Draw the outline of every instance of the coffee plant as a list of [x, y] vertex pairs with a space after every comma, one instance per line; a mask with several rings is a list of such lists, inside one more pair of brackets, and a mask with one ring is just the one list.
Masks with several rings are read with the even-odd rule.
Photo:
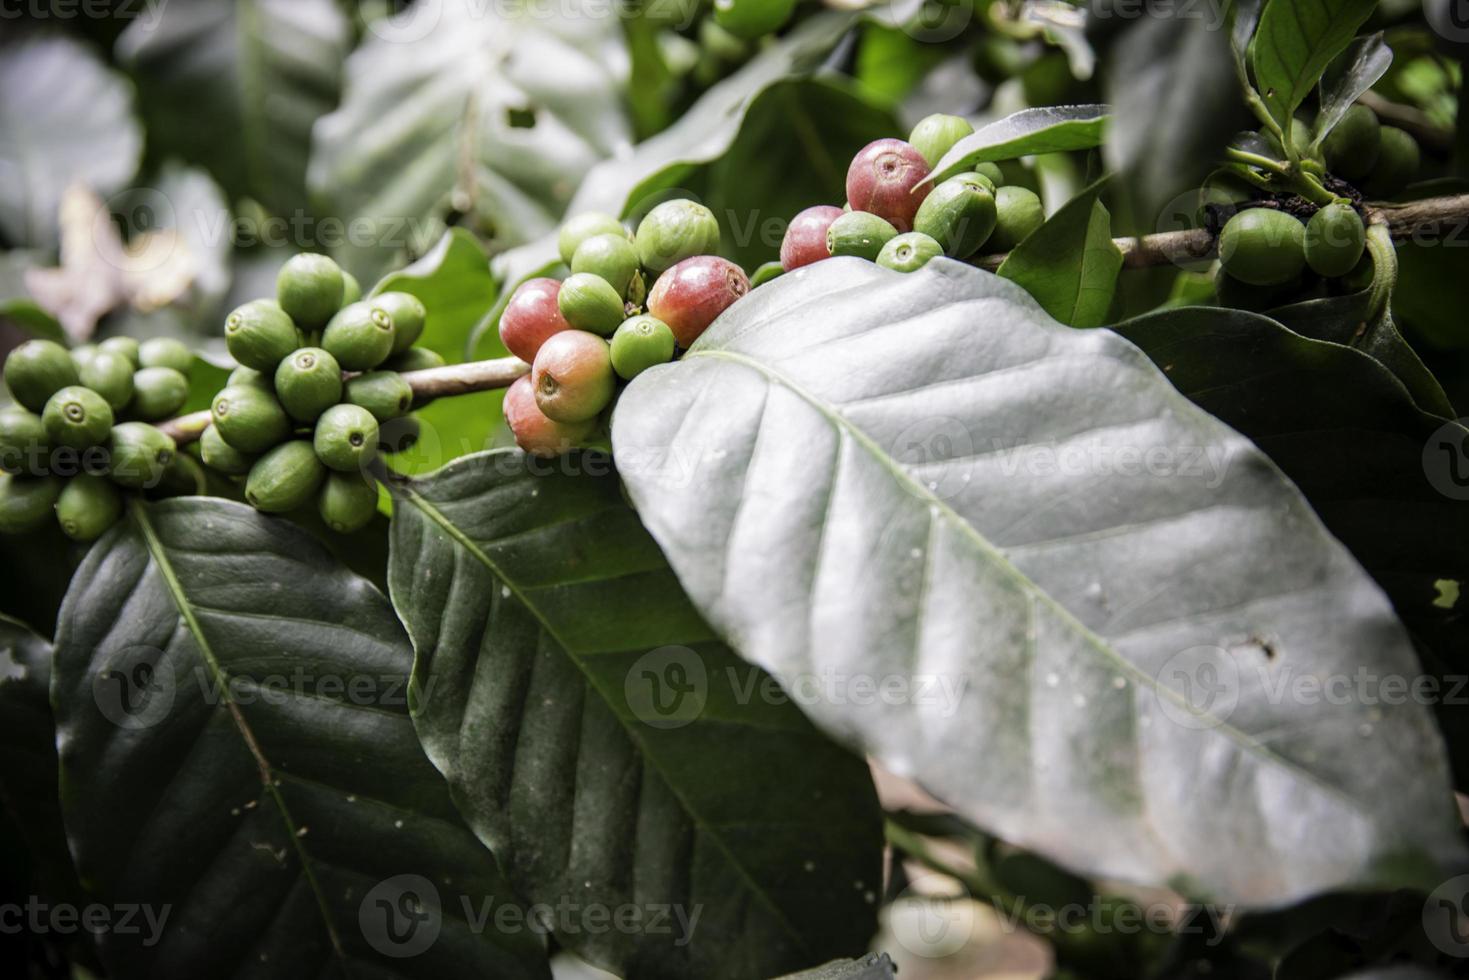
[[1205, 4], [1052, 0], [633, 0], [620, 4], [453, 0], [38, 0], [4, 5], [0, 55], [0, 625], [0, 927], [15, 977], [838, 978], [1401, 978], [1462, 975], [1469, 961], [1469, 672], [1469, 419], [1469, 144], [1469, 18], [1449, 0], [1214, 0]]

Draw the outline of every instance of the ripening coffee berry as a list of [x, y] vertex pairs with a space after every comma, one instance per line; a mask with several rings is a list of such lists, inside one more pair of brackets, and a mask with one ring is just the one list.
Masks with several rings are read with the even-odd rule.
[[52, 516], [54, 506], [62, 488], [62, 481], [54, 476], [25, 477], [4, 473], [0, 477], [0, 534], [22, 534], [39, 528]]
[[974, 174], [962, 174], [947, 180], [935, 187], [919, 208], [914, 219], [914, 229], [940, 242], [946, 255], [961, 259], [969, 257], [991, 236], [997, 221], [997, 210], [995, 198], [988, 182]]
[[222, 439], [241, 453], [261, 453], [285, 440], [291, 433], [292, 425], [288, 414], [273, 394], [259, 387], [249, 386], [229, 386], [216, 395], [211, 406], [213, 423]]
[[327, 256], [311, 253], [302, 253], [292, 257], [283, 266], [277, 276], [277, 300], [280, 307], [304, 332], [319, 331], [341, 307], [345, 282], [341, 268]]
[[899, 272], [913, 272], [927, 264], [930, 260], [943, 254], [942, 246], [930, 236], [920, 232], [908, 232], [890, 239], [883, 247], [876, 260], [877, 264]]
[[372, 305], [387, 312], [393, 321], [393, 338], [392, 355], [400, 354], [410, 349], [421, 338], [426, 325], [427, 311], [420, 298], [404, 292], [396, 291], [379, 294], [372, 299]]
[[1376, 197], [1392, 197], [1415, 179], [1421, 163], [1421, 154], [1416, 140], [1404, 130], [1390, 126], [1382, 126], [1380, 132], [1380, 144], [1378, 156], [1372, 170], [1363, 182], [1363, 188], [1365, 192]]
[[343, 370], [362, 371], [376, 367], [385, 361], [392, 351], [394, 342], [394, 321], [387, 311], [376, 306], [373, 301], [362, 301], [343, 308], [329, 322], [322, 335], [320, 347], [331, 353]]
[[627, 320], [618, 328], [611, 341], [611, 363], [617, 375], [626, 380], [630, 380], [647, 368], [671, 361], [675, 353], [676, 341], [672, 331], [666, 324], [652, 316], [640, 315]]
[[179, 371], [165, 366], [139, 369], [133, 377], [134, 395], [129, 410], [132, 415], [145, 421], [153, 421], [166, 418], [176, 413], [188, 401], [189, 389], [188, 379]]
[[714, 0], [714, 16], [717, 24], [737, 37], [749, 40], [754, 40], [775, 32], [789, 20], [794, 10], [796, 0]]
[[293, 320], [273, 301], [255, 300], [239, 307], [228, 316], [225, 326], [226, 345], [231, 356], [241, 365], [272, 374], [279, 362], [301, 345], [301, 335]]
[[360, 283], [353, 275], [343, 270], [343, 276], [344, 282], [341, 306], [346, 306], [361, 300], [363, 295]]
[[25, 342], [14, 349], [5, 360], [3, 374], [6, 385], [17, 402], [33, 412], [40, 413], [52, 395], [63, 388], [79, 384], [79, 375], [75, 364], [66, 349], [55, 342], [37, 339]]
[[907, 141], [922, 155], [930, 171], [948, 151], [961, 140], [974, 132], [972, 125], [961, 116], [936, 113], [926, 117], [916, 124]]
[[1360, 181], [1372, 171], [1380, 151], [1380, 124], [1374, 112], [1368, 106], [1358, 104], [1351, 106], [1323, 141], [1322, 146], [1327, 165], [1331, 172], [1349, 181]]
[[200, 438], [200, 455], [206, 466], [226, 475], [239, 476], [247, 474], [256, 459], [255, 455], [241, 452], [225, 442], [213, 424], [205, 429]]
[[79, 450], [102, 444], [106, 440], [114, 422], [114, 414], [104, 398], [90, 389], [79, 386], [70, 386], [57, 391], [47, 402], [41, 414], [49, 442], [54, 446], [62, 446]]
[[499, 334], [502, 342], [510, 353], [528, 363], [532, 362], [542, 343], [553, 334], [572, 328], [559, 310], [558, 298], [562, 283], [551, 278], [534, 278], [522, 283], [511, 297], [500, 319]]
[[157, 367], [171, 368], [187, 375], [193, 367], [193, 354], [185, 344], [173, 338], [160, 337], [150, 339], [141, 343], [139, 349], [139, 366], [144, 368]]
[[831, 225], [845, 213], [841, 208], [828, 205], [818, 205], [802, 210], [792, 219], [786, 230], [780, 249], [780, 262], [783, 269], [789, 271], [828, 258], [831, 254], [827, 247], [827, 233]]
[[226, 387], [242, 386], [247, 387], [255, 387], [273, 393], [273, 372], [268, 375], [252, 368], [240, 367], [230, 373], [226, 382]]
[[520, 378], [507, 390], [503, 403], [504, 417], [519, 447], [533, 456], [551, 458], [571, 451], [591, 437], [596, 427], [595, 420], [573, 423], [558, 422], [545, 415], [538, 406], [531, 378], [528, 374]]
[[318, 497], [318, 507], [320, 515], [329, 528], [339, 533], [349, 533], [359, 530], [370, 522], [376, 514], [379, 496], [376, 483], [357, 473], [332, 472], [327, 474]]
[[620, 295], [604, 278], [588, 273], [575, 273], [562, 283], [558, 296], [558, 306], [563, 317], [575, 329], [609, 337], [626, 316], [625, 305]]
[[174, 440], [154, 426], [140, 422], [125, 422], [114, 427], [109, 440], [109, 475], [113, 482], [128, 488], [141, 489], [156, 487], [163, 478], [177, 451]]
[[431, 369], [445, 366], [447, 362], [444, 357], [435, 351], [425, 347], [412, 347], [407, 350], [390, 358], [384, 366], [387, 370], [402, 373]]
[[47, 471], [47, 455], [49, 447], [45, 427], [40, 416], [19, 407], [11, 406], [0, 410], [0, 471], [18, 474], [41, 474]]
[[615, 392], [615, 379], [608, 342], [599, 336], [574, 329], [550, 338], [537, 354], [531, 377], [538, 406], [545, 415], [559, 422], [579, 422], [593, 419], [610, 403]]
[[260, 458], [252, 467], [246, 479], [245, 499], [258, 510], [269, 513], [284, 513], [300, 508], [311, 501], [321, 486], [326, 476], [326, 470], [309, 441], [302, 439], [287, 442], [275, 447]]
[[844, 214], [832, 223], [827, 232], [827, 250], [830, 256], [854, 256], [874, 262], [885, 244], [900, 233], [898, 229], [881, 217], [864, 211], [853, 211]]
[[1304, 252], [1307, 263], [1314, 272], [1325, 277], [1341, 277], [1351, 272], [1361, 258], [1365, 248], [1365, 230], [1362, 220], [1351, 206], [1345, 203], [1334, 203], [1319, 209], [1307, 223], [1304, 238]]
[[83, 473], [69, 480], [61, 491], [55, 504], [56, 516], [63, 532], [71, 539], [82, 542], [90, 542], [99, 537], [122, 517], [123, 499], [115, 484], [105, 477]]
[[770, 261], [761, 264], [749, 277], [752, 289], [777, 278], [786, 271], [779, 261]]
[[718, 256], [698, 256], [684, 260], [663, 273], [656, 282], [648, 298], [648, 313], [667, 324], [681, 347], [689, 348], [718, 316], [750, 290], [749, 281], [739, 266]]
[[361, 374], [349, 380], [345, 386], [343, 400], [347, 403], [364, 408], [380, 423], [404, 416], [413, 408], [414, 395], [411, 387], [401, 375], [393, 371], [382, 370]]
[[342, 371], [335, 358], [324, 349], [310, 347], [300, 349], [281, 362], [275, 373], [274, 385], [278, 400], [292, 418], [302, 422], [312, 422], [324, 411], [341, 400], [343, 388]]
[[639, 272], [640, 260], [636, 249], [624, 234], [604, 234], [590, 237], [583, 241], [576, 251], [570, 265], [573, 273], [589, 273], [601, 278], [610, 284], [622, 299], [626, 299], [634, 277]]
[[368, 410], [357, 405], [341, 404], [328, 409], [317, 422], [312, 443], [317, 457], [329, 468], [340, 471], [357, 471], [371, 462], [377, 453], [379, 442], [379, 427], [377, 421]]
[[1042, 225], [1045, 220], [1044, 208], [1040, 199], [1034, 192], [1024, 187], [1011, 185], [998, 187], [995, 192], [996, 220], [994, 231], [985, 243], [986, 252], [1007, 252], [1012, 250], [1022, 241]]
[[1230, 276], [1245, 283], [1262, 286], [1282, 284], [1296, 278], [1304, 267], [1304, 225], [1293, 216], [1273, 209], [1258, 207], [1239, 212], [1229, 219], [1219, 236], [1218, 249], [1221, 265]]
[[577, 249], [583, 242], [592, 237], [605, 234], [617, 235], [627, 239], [627, 231], [618, 219], [611, 215], [600, 212], [583, 212], [572, 217], [561, 225], [558, 236], [558, 250], [563, 263], [570, 265]]
[[987, 179], [996, 189], [1006, 185], [1005, 177], [1001, 168], [998, 163], [988, 161], [976, 165], [973, 172]]
[[914, 230], [913, 220], [919, 207], [930, 192], [932, 185], [919, 183], [928, 176], [930, 168], [919, 151], [905, 141], [889, 138], [875, 141], [867, 145], [853, 158], [846, 176], [847, 199], [853, 209], [873, 213], [889, 222], [901, 232]]
[[677, 199], [657, 205], [639, 223], [635, 236], [635, 240], [641, 264], [657, 275], [686, 258], [716, 252], [721, 239], [717, 219], [707, 207], [687, 199]]
[[141, 366], [141, 345], [137, 339], [125, 336], [115, 336], [102, 341], [98, 346], [99, 350], [121, 354], [127, 358], [136, 366]]
[[78, 371], [80, 384], [94, 391], [103, 397], [115, 413], [120, 413], [133, 398], [135, 366], [127, 358], [115, 352], [98, 350]]

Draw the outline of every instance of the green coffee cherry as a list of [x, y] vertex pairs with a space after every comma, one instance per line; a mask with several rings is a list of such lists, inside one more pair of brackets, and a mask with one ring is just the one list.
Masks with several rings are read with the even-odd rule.
[[0, 475], [0, 534], [21, 534], [40, 528], [52, 515], [54, 506], [62, 488], [62, 481], [54, 477], [23, 477], [5, 473]]
[[714, 18], [718, 25], [737, 37], [754, 40], [775, 32], [789, 20], [794, 10], [796, 0], [714, 0]]
[[1304, 238], [1304, 252], [1307, 264], [1319, 275], [1335, 278], [1350, 273], [1361, 258], [1365, 248], [1365, 230], [1362, 220], [1349, 204], [1334, 203], [1319, 209], [1307, 223]]
[[99, 352], [96, 344], [84, 344], [70, 349], [70, 355], [79, 377], [81, 369]]
[[[640, 222], [635, 237], [636, 246], [643, 266], [658, 274], [687, 257], [718, 252], [720, 232], [717, 220], [708, 208], [691, 200], [679, 199], [662, 203], [651, 210]], [[615, 326], [605, 332], [611, 333]]]
[[268, 375], [252, 368], [240, 367], [232, 371], [227, 380], [226, 386], [255, 387], [273, 393], [273, 372]]
[[1032, 191], [1021, 186], [1000, 186], [995, 192], [996, 212], [995, 229], [985, 244], [986, 250], [990, 252], [1007, 252], [1012, 250], [1045, 222], [1045, 214], [1041, 199]]
[[225, 327], [226, 342], [229, 353], [240, 364], [266, 373], [273, 372], [278, 363], [301, 345], [301, 335], [293, 320], [274, 302], [266, 300], [255, 300], [239, 307], [227, 317]]
[[381, 364], [392, 351], [394, 342], [394, 326], [391, 314], [368, 301], [356, 303], [344, 308], [333, 317], [323, 333], [320, 346], [330, 353], [344, 370], [351, 371], [369, 370]]
[[341, 400], [343, 388], [342, 371], [335, 358], [324, 349], [308, 347], [300, 349], [281, 362], [276, 371], [274, 385], [278, 400], [290, 416], [299, 421], [312, 422], [324, 411]]
[[343, 270], [344, 285], [341, 306], [345, 307], [361, 300], [363, 294], [360, 282], [351, 274]]
[[202, 434], [199, 443], [201, 457], [206, 466], [226, 475], [239, 476], [246, 475], [256, 459], [256, 455], [243, 453], [225, 442], [214, 425], [209, 425]]
[[157, 367], [171, 368], [187, 376], [191, 372], [193, 365], [193, 354], [185, 344], [172, 338], [155, 338], [142, 342], [139, 351], [140, 366], [144, 368]]
[[907, 141], [923, 156], [929, 167], [933, 168], [946, 153], [961, 140], [974, 132], [972, 125], [961, 116], [936, 113], [923, 118], [912, 130]]
[[624, 303], [617, 290], [601, 277], [588, 273], [576, 273], [564, 281], [557, 296], [558, 307], [565, 320], [576, 328], [605, 336], [611, 335], [626, 316]]
[[1380, 149], [1374, 167], [1363, 183], [1363, 190], [1374, 197], [1386, 198], [1395, 195], [1416, 178], [1421, 162], [1421, 155], [1417, 142], [1410, 134], [1396, 127], [1385, 126], [1380, 129]]
[[5, 382], [16, 401], [33, 412], [41, 412], [52, 395], [61, 389], [79, 384], [79, 375], [75, 364], [66, 349], [59, 344], [48, 340], [31, 340], [16, 347], [5, 360], [3, 374]]
[[605, 234], [619, 235], [625, 239], [628, 237], [626, 229], [614, 216], [600, 212], [583, 212], [569, 219], [562, 224], [558, 236], [558, 249], [562, 262], [570, 265], [577, 249], [588, 238]]
[[0, 410], [0, 471], [18, 474], [41, 474], [46, 472], [48, 467], [47, 457], [49, 446], [44, 424], [40, 416], [20, 408], [11, 406]]
[[373, 371], [354, 377], [346, 383], [343, 400], [347, 403], [365, 409], [379, 422], [385, 422], [406, 415], [412, 408], [414, 397], [413, 392], [407, 381], [395, 371]]
[[834, 220], [827, 230], [827, 249], [831, 256], [856, 256], [875, 262], [884, 245], [898, 234], [897, 229], [890, 223], [877, 215], [861, 211], [851, 211]]
[[245, 488], [245, 499], [258, 510], [269, 513], [284, 513], [302, 507], [312, 499], [325, 479], [326, 471], [309, 442], [303, 439], [290, 441], [275, 447], [261, 457], [252, 467], [247, 477]]
[[379, 423], [368, 410], [357, 405], [343, 404], [328, 409], [318, 420], [313, 439], [315, 455], [327, 466], [335, 470], [347, 472], [359, 470], [370, 462], [376, 456], [379, 440]]
[[697, 50], [702, 49], [703, 56], [697, 64], [704, 70], [710, 71], [716, 78], [721, 69], [712, 62], [722, 62], [730, 64], [739, 64], [747, 60], [751, 52], [749, 43], [718, 24], [715, 19], [706, 17], [699, 21]]
[[652, 316], [640, 315], [627, 320], [617, 328], [611, 342], [611, 364], [617, 375], [626, 380], [630, 380], [646, 369], [673, 360], [676, 344], [674, 334], [668, 325]]
[[78, 371], [80, 384], [95, 391], [106, 400], [115, 413], [121, 412], [133, 398], [135, 365], [125, 357], [115, 352], [98, 350]]
[[321, 254], [303, 253], [294, 256], [284, 264], [277, 276], [277, 300], [280, 307], [303, 331], [318, 331], [341, 307], [344, 288], [344, 279], [341, 268], [330, 258]]
[[1365, 105], [1358, 104], [1351, 106], [1323, 141], [1322, 148], [1328, 168], [1332, 173], [1349, 181], [1360, 181], [1372, 171], [1379, 155], [1381, 127], [1375, 113]]
[[342, 473], [332, 472], [327, 475], [318, 498], [318, 508], [323, 521], [334, 531], [341, 533], [351, 533], [369, 524], [376, 514], [379, 496], [376, 484], [355, 473]]
[[883, 247], [876, 260], [878, 265], [900, 272], [913, 272], [927, 264], [930, 260], [943, 254], [942, 246], [930, 236], [920, 232], [910, 232], [898, 235], [887, 242]]
[[87, 474], [81, 474], [71, 479], [61, 491], [55, 504], [56, 516], [63, 532], [71, 539], [82, 542], [90, 542], [99, 537], [121, 518], [123, 507], [122, 495], [108, 478]]
[[112, 480], [122, 486], [135, 489], [153, 488], [160, 482], [176, 454], [176, 445], [173, 439], [152, 425], [140, 422], [124, 422], [113, 428], [109, 444], [110, 458], [109, 475]]
[[371, 305], [388, 313], [393, 323], [393, 341], [392, 354], [400, 354], [411, 348], [422, 335], [426, 324], [427, 312], [423, 303], [415, 296], [402, 292], [386, 292], [373, 297]]
[[423, 347], [413, 347], [391, 358], [384, 366], [388, 370], [403, 373], [442, 367], [447, 363], [443, 356], [433, 350]]
[[285, 440], [291, 433], [292, 426], [288, 413], [274, 396], [261, 388], [252, 386], [229, 386], [216, 395], [211, 406], [213, 423], [222, 439], [241, 453], [261, 453]]
[[119, 354], [127, 358], [136, 366], [141, 366], [141, 346], [139, 341], [134, 338], [125, 336], [115, 336], [102, 341], [98, 346], [99, 351], [107, 351]]
[[176, 413], [187, 401], [189, 393], [189, 381], [182, 372], [169, 367], [152, 367], [139, 370], [134, 376], [134, 395], [130, 408], [131, 414], [145, 421], [152, 421], [166, 418]]
[[1218, 248], [1221, 265], [1230, 276], [1244, 283], [1260, 286], [1283, 284], [1296, 278], [1304, 266], [1304, 226], [1294, 217], [1281, 211], [1265, 208], [1251, 208], [1236, 214], [1229, 219], [1219, 237]]
[[971, 256], [990, 236], [997, 222], [997, 208], [993, 191], [983, 178], [974, 174], [962, 174], [937, 185], [919, 207], [914, 219], [914, 229], [940, 242], [947, 255], [961, 259]]
[[637, 250], [624, 234], [604, 234], [590, 237], [583, 241], [574, 254], [571, 264], [572, 273], [588, 273], [598, 276], [610, 284], [622, 299], [627, 300], [634, 277], [639, 273], [640, 260]]
[[999, 164], [992, 162], [984, 162], [976, 165], [973, 172], [989, 180], [993, 187], [997, 189], [1006, 184], [1005, 176]]
[[784, 268], [780, 261], [769, 261], [759, 266], [751, 276], [750, 281], [752, 289], [773, 280], [783, 274]]
[[79, 386], [69, 386], [58, 391], [48, 400], [41, 415], [50, 444], [80, 450], [101, 444], [106, 441], [114, 422], [114, 414], [104, 398], [90, 389]]

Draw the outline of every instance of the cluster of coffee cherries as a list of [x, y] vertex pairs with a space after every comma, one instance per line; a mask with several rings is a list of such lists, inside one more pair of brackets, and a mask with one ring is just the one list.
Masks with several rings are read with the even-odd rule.
[[1027, 188], [1007, 184], [1000, 166], [989, 162], [935, 184], [928, 181], [932, 168], [958, 142], [974, 132], [967, 120], [955, 115], [934, 114], [916, 124], [907, 141], [891, 138], [871, 142], [854, 157], [846, 174], [846, 206], [818, 205], [799, 212], [790, 223], [781, 246], [779, 269], [756, 271], [756, 285], [771, 276], [835, 256], [856, 256], [900, 272], [913, 272], [940, 254], [963, 260], [981, 251], [1002, 252], [1012, 249], [1045, 221], [1040, 197]]
[[173, 415], [187, 402], [193, 354], [180, 341], [161, 338], [144, 341], [115, 336], [96, 345], [83, 345], [71, 350], [49, 340], [31, 340], [14, 349], [4, 363], [4, 380], [16, 404], [0, 412], [0, 533], [19, 534], [38, 529], [53, 513], [65, 534], [78, 541], [93, 541], [117, 521], [124, 507], [122, 491], [156, 488], [177, 462], [175, 441], [150, 423]]
[[416, 425], [409, 417], [415, 394], [400, 372], [442, 366], [444, 360], [430, 350], [413, 347], [425, 328], [426, 310], [416, 296], [391, 291], [363, 300], [357, 282], [324, 255], [297, 254], [278, 273], [276, 300], [254, 300], [232, 311], [225, 323], [228, 352], [240, 364], [211, 403], [212, 422], [200, 438], [200, 456], [208, 467], [226, 475], [244, 478], [244, 498], [258, 510], [273, 513], [293, 512], [314, 500], [327, 526], [344, 533], [362, 528], [377, 513], [378, 491], [368, 469], [380, 450], [392, 452], [406, 448], [416, 439]]
[[558, 236], [558, 252], [572, 273], [563, 281], [537, 277], [519, 285], [498, 322], [501, 340], [510, 352], [533, 366], [530, 374], [512, 384], [504, 399], [504, 415], [519, 447], [534, 455], [550, 457], [597, 442], [622, 380], [627, 382], [648, 368], [673, 360], [680, 350], [688, 349], [723, 311], [751, 289], [750, 281], [739, 266], [719, 256], [720, 228], [712, 211], [693, 201], [679, 198], [658, 204], [640, 221], [634, 234], [612, 215], [590, 212], [576, 215], [563, 225]]
[[[1298, 203], [1288, 201], [1248, 201], [1225, 224], [1218, 237], [1219, 272], [1214, 283], [1220, 305], [1250, 310], [1262, 310], [1311, 296], [1314, 289], [1334, 286], [1350, 292], [1370, 286], [1374, 271], [1370, 256], [1364, 255], [1366, 235], [1361, 213], [1351, 197], [1343, 196], [1304, 216]], [[1321, 145], [1327, 168], [1341, 182], [1360, 186], [1364, 194], [1383, 199], [1398, 193], [1416, 176], [1422, 158], [1414, 137], [1399, 128], [1382, 126], [1370, 107], [1359, 104], [1352, 106]], [[1244, 138], [1278, 154], [1278, 147], [1261, 134], [1246, 134]], [[1292, 133], [1307, 134], [1311, 128], [1305, 122], [1293, 127]]]

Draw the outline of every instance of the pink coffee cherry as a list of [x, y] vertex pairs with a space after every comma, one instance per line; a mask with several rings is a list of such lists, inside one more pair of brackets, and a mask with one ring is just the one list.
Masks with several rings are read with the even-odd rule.
[[680, 348], [689, 348], [721, 313], [750, 290], [748, 278], [740, 267], [722, 257], [705, 255], [688, 258], [672, 266], [659, 277], [648, 298], [648, 313], [671, 327]]
[[931, 171], [919, 151], [907, 142], [892, 137], [871, 142], [853, 158], [845, 180], [848, 202], [853, 210], [867, 211], [885, 219], [902, 232], [913, 231], [913, 220], [919, 206], [927, 196], [932, 184], [916, 187]]
[[533, 361], [542, 344], [551, 336], [561, 331], [573, 329], [559, 310], [558, 301], [561, 283], [551, 278], [535, 278], [522, 283], [517, 289], [503, 312], [499, 325], [499, 332], [502, 342], [511, 353], [529, 363]]
[[590, 436], [595, 427], [595, 421], [564, 423], [554, 421], [542, 412], [537, 403], [531, 377], [527, 375], [517, 380], [507, 391], [503, 403], [504, 417], [519, 447], [531, 455], [546, 458], [559, 456], [576, 448]]
[[780, 261], [782, 267], [786, 272], [830, 257], [826, 244], [826, 233], [830, 225], [845, 212], [840, 208], [828, 205], [818, 205], [801, 210], [790, 222], [780, 248]]

